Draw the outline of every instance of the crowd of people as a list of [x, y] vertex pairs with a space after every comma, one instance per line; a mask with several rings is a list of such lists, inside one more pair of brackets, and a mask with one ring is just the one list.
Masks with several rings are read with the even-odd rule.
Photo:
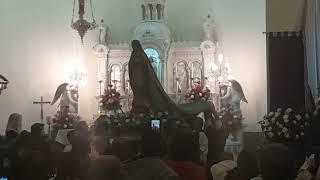
[[244, 149], [236, 158], [231, 152], [224, 152], [224, 146], [228, 134], [222, 130], [217, 130], [214, 126], [203, 129], [203, 122], [198, 120], [192, 128], [182, 128], [170, 130], [163, 132], [155, 131], [151, 126], [143, 128], [139, 135], [130, 134], [117, 136], [96, 134], [93, 128], [89, 128], [85, 121], [78, 122], [73, 129], [65, 130], [68, 143], [64, 143], [44, 134], [44, 125], [39, 123], [33, 124], [30, 131], [21, 131], [22, 116], [17, 113], [10, 115], [5, 134], [1, 139], [0, 146], [0, 177], [6, 177], [11, 180], [46, 180], [50, 179], [61, 180], [177, 180], [267, 180], [291, 180], [295, 179], [302, 180], [320, 179], [318, 155], [310, 155], [301, 166], [294, 158], [289, 148], [281, 144], [267, 144], [258, 152], [254, 153]]

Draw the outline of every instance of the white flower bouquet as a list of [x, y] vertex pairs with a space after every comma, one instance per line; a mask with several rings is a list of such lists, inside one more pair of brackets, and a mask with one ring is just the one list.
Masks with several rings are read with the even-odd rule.
[[305, 138], [305, 133], [306, 129], [309, 125], [309, 119], [305, 118], [304, 114], [299, 113], [290, 108], [285, 109], [287, 110], [283, 110], [279, 107], [276, 112], [270, 112], [268, 115], [264, 116], [263, 120], [259, 122], [267, 140], [271, 141], [272, 142], [303, 142]]
[[210, 95], [211, 91], [206, 87], [204, 87], [199, 83], [195, 83], [191, 86], [193, 87], [189, 90], [188, 91], [185, 96], [187, 100], [192, 101], [200, 101], [198, 100], [208, 101], [209, 97], [210, 99]]
[[102, 115], [95, 120], [96, 133], [103, 133], [108, 127], [113, 128], [134, 129], [139, 129], [143, 128], [147, 125], [151, 125], [151, 121], [154, 120], [160, 120], [161, 124], [161, 127], [180, 127], [186, 125], [184, 124], [187, 124], [182, 121], [177, 121], [175, 117], [171, 114], [167, 112], [160, 112], [156, 113], [147, 114], [139, 113], [141, 114], [123, 113], [122, 113], [114, 115], [107, 116], [109, 115]]

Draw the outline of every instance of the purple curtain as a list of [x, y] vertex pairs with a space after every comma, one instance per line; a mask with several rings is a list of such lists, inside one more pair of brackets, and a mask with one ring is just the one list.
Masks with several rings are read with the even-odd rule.
[[304, 51], [303, 36], [302, 32], [273, 32], [271, 33], [267, 33], [268, 53], [268, 91], [269, 97], [268, 105], [269, 111], [273, 111], [280, 107], [284, 108], [289, 107], [299, 110], [303, 111], [305, 108], [305, 84], [304, 82], [305, 78], [304, 71], [305, 67], [304, 60]]

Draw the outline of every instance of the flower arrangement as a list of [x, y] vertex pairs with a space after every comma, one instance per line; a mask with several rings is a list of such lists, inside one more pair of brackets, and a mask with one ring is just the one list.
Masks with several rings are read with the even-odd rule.
[[303, 142], [305, 135], [306, 128], [309, 126], [309, 120], [303, 115], [299, 113], [295, 112], [290, 107], [285, 110], [280, 109], [282, 108], [278, 108], [276, 112], [270, 112], [268, 115], [264, 116], [263, 120], [259, 122], [267, 140], [271, 141], [272, 142]]
[[109, 115], [102, 115], [95, 120], [96, 133], [102, 133], [109, 127], [130, 128], [135, 129], [139, 129], [145, 127], [146, 125], [150, 125], [151, 127], [151, 121], [154, 120], [160, 120], [161, 124], [161, 127], [178, 127], [186, 125], [187, 123], [183, 121], [176, 121], [176, 118], [167, 112], [160, 112], [156, 113], [147, 114], [139, 113], [141, 114], [124, 113], [113, 115], [107, 116]]
[[219, 118], [221, 121], [224, 128], [234, 136], [234, 139], [236, 139], [234, 132], [242, 128], [242, 122], [243, 118], [241, 112], [237, 111], [235, 111], [230, 107], [225, 107], [224, 109], [223, 107], [219, 113]]
[[319, 137], [320, 139], [320, 130], [319, 132], [320, 124], [320, 99], [317, 99], [315, 105], [314, 109], [310, 109], [310, 110], [307, 114], [306, 112], [306, 117], [309, 121], [310, 125], [308, 128], [308, 143], [309, 143], [313, 146], [320, 146]]
[[203, 87], [199, 82], [197, 82], [193, 84], [191, 89], [189, 90], [185, 96], [188, 100], [193, 101], [203, 100], [206, 101], [210, 98], [210, 91], [207, 87]]
[[59, 109], [56, 114], [54, 116], [52, 121], [55, 128], [60, 129], [73, 129], [75, 123], [80, 121], [81, 117], [77, 115], [79, 114], [68, 112], [67, 115], [63, 115], [63, 114]]
[[112, 85], [109, 85], [110, 88], [106, 90], [105, 91], [101, 98], [102, 98], [100, 102], [101, 102], [102, 108], [105, 110], [116, 110], [121, 108], [120, 101], [120, 93], [115, 90], [117, 89], [112, 88]]

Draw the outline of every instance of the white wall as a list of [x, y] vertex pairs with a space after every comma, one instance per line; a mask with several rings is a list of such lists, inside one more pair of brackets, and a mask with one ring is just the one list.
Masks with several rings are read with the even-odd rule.
[[[26, 1], [16, 0], [2, 0], [0, 8], [0, 73], [6, 76], [11, 81], [9, 87], [0, 97], [0, 125], [2, 132], [5, 127], [7, 118], [11, 112], [21, 112], [24, 117], [24, 128], [29, 128], [32, 122], [39, 121], [39, 107], [32, 105], [32, 101], [39, 99], [41, 94], [47, 99], [51, 100], [56, 87], [63, 81], [63, 64], [75, 55], [80, 54], [89, 71], [89, 79], [87, 85], [80, 89], [80, 114], [91, 122], [95, 107], [96, 64], [92, 50], [95, 32], [91, 32], [86, 36], [85, 45], [80, 47], [78, 38], [70, 28], [72, 5], [73, 0], [30, 0]], [[218, 34], [224, 48], [224, 53], [232, 64], [235, 76], [242, 84], [250, 104], [242, 106], [246, 117], [246, 121], [249, 125], [248, 130], [258, 130], [256, 123], [258, 119], [262, 117], [266, 110], [266, 70], [265, 39], [262, 33], [266, 29], [265, 12], [265, 0], [223, 0], [167, 0], [168, 23], [177, 38], [181, 37], [186, 40], [200, 40], [202, 36], [202, 21], [209, 9], [213, 9], [217, 24]], [[125, 41], [131, 38], [130, 33], [135, 25], [140, 21], [140, 6], [137, 0], [111, 0], [107, 1], [101, 0], [93, 0], [95, 12], [98, 21], [102, 16], [111, 27], [112, 41]], [[45, 111], [47, 115], [55, 112], [56, 107], [46, 106]]]

